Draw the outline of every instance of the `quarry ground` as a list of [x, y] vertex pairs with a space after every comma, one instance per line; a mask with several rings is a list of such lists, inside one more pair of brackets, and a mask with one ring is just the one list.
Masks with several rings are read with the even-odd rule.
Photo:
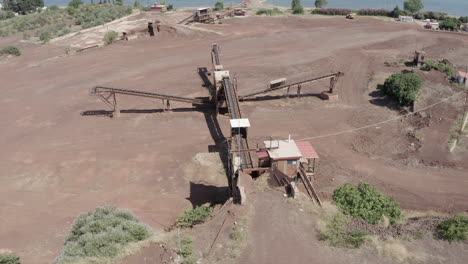
[[[68, 42], [41, 45], [21, 43], [23, 55], [17, 58], [2, 57], [0, 61], [1, 84], [0, 155], [0, 248], [13, 250], [27, 263], [49, 263], [58, 255], [74, 220], [79, 214], [107, 204], [128, 209], [159, 232], [172, 224], [184, 209], [209, 202], [226, 193], [226, 178], [217, 153], [208, 153], [219, 139], [210, 111], [195, 111], [185, 104], [173, 103], [174, 112], [160, 113], [161, 101], [146, 98], [118, 97], [119, 107], [126, 112], [117, 118], [79, 115], [83, 111], [108, 109], [99, 99], [88, 95], [88, 89], [98, 85], [192, 97], [209, 95], [198, 73], [198, 68], [211, 68], [210, 48], [213, 42], [221, 46], [221, 64], [237, 77], [239, 94], [266, 88], [268, 81], [284, 77], [294, 81], [341, 71], [345, 73], [335, 88], [340, 100], [333, 102], [322, 101], [316, 95], [328, 89], [328, 80], [302, 86], [302, 92], [309, 94], [301, 99], [285, 98], [270, 100], [266, 97], [241, 103], [243, 116], [248, 117], [252, 126], [249, 131], [251, 144], [270, 138], [308, 139], [320, 155], [320, 165], [316, 178], [319, 192], [325, 200], [330, 200], [333, 190], [344, 183], [367, 181], [395, 198], [404, 209], [452, 213], [468, 211], [468, 138], [462, 138], [461, 146], [452, 153], [448, 152], [448, 142], [456, 120], [463, 110], [464, 97], [438, 72], [415, 72], [426, 79], [421, 98], [416, 105], [416, 111], [451, 96], [455, 97], [413, 116], [348, 133], [335, 134], [397, 117], [399, 113], [391, 102], [375, 88], [389, 75], [406, 69], [401, 63], [388, 67], [385, 62], [412, 58], [415, 49], [425, 50], [430, 59], [447, 59], [458, 66], [465, 66], [468, 55], [468, 39], [466, 35], [425, 31], [419, 27], [371, 18], [346, 19], [315, 16], [248, 17], [224, 20], [222, 25], [179, 26], [174, 24], [185, 16], [181, 13], [156, 16], [168, 27], [153, 38], [143, 38], [90, 50], [70, 56], [64, 56]], [[368, 251], [350, 253], [346, 250], [331, 249], [317, 239], [313, 230], [309, 237], [305, 231], [314, 229], [306, 215], [284, 203], [282, 193], [255, 193], [250, 200], [255, 212], [247, 227], [249, 231], [248, 246], [233, 262], [242, 263], [277, 263], [281, 262], [304, 263], [310, 260], [319, 263], [360, 263], [393, 263]], [[429, 241], [426, 249], [442, 255], [425, 259], [425, 263], [462, 263], [468, 256], [466, 243], [450, 249], [448, 243]], [[228, 117], [220, 116], [218, 120], [225, 135], [229, 134]], [[19, 41], [19, 35], [0, 40], [1, 46]]]

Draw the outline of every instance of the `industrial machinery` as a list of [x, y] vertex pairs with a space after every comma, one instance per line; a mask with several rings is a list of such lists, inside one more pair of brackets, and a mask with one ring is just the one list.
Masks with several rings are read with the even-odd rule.
[[[270, 82], [268, 88], [263, 90], [258, 91], [239, 96], [237, 92], [237, 80], [231, 76], [230, 72], [223, 67], [220, 57], [219, 44], [213, 44], [211, 49], [212, 67], [211, 97], [193, 98], [142, 91], [98, 86], [94, 87], [90, 90], [90, 94], [98, 97], [112, 109], [110, 113], [118, 115], [120, 111], [117, 101], [117, 95], [133, 96], [151, 98], [161, 99], [163, 103], [165, 112], [171, 110], [170, 101], [173, 101], [192, 104], [194, 106], [201, 106], [214, 107], [216, 110], [216, 116], [220, 113], [225, 113], [229, 116], [231, 129], [230, 136], [226, 138], [229, 186], [230, 192], [235, 201], [242, 202], [242, 191], [238, 184], [240, 175], [252, 175], [268, 170], [268, 168], [260, 166], [258, 160], [255, 163], [252, 156], [260, 150], [258, 148], [249, 148], [248, 139], [248, 130], [250, 127], [250, 123], [249, 119], [243, 116], [240, 107], [240, 100], [244, 100], [262, 94], [266, 94], [275, 91], [287, 89], [288, 94], [291, 87], [297, 87], [297, 96], [301, 96], [301, 86], [307, 83], [311, 83], [319, 80], [330, 79], [330, 89], [327, 93], [332, 93], [337, 81], [343, 73], [339, 72], [291, 83], [287, 83], [285, 78], [280, 79]], [[306, 169], [301, 167], [303, 172], [300, 176], [305, 185], [312, 200], [317, 201], [320, 205], [320, 200], [307, 176]]]

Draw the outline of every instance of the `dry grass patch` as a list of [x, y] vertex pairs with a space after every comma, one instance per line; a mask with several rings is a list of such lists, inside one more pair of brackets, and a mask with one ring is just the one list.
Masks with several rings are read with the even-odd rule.
[[412, 250], [408, 250], [401, 240], [391, 238], [384, 241], [380, 239], [376, 236], [370, 236], [368, 244], [380, 255], [391, 258], [395, 261], [399, 263], [408, 262], [423, 262], [427, 259], [427, 254], [423, 252]]

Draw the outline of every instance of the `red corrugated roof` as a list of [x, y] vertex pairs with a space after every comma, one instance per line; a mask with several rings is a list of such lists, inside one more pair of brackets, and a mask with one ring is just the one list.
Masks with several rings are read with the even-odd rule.
[[297, 141], [295, 142], [303, 157], [304, 158], [319, 158], [318, 154], [317, 153], [310, 143], [307, 141]]
[[264, 158], [268, 158], [269, 156], [267, 151], [265, 150], [261, 151], [257, 151], [256, 153], [258, 158], [260, 159]]

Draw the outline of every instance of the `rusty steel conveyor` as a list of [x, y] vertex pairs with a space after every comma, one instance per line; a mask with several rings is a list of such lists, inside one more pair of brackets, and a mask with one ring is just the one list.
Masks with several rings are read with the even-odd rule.
[[161, 94], [157, 93], [124, 89], [115, 88], [99, 86], [97, 86], [90, 89], [90, 95], [97, 95], [105, 103], [112, 108], [114, 112], [118, 112], [117, 102], [116, 98], [116, 94], [120, 94], [132, 96], [136, 96], [150, 98], [162, 99], [164, 104], [164, 100], [166, 100], [166, 106], [169, 111], [170, 107], [170, 101], [175, 101], [194, 104], [212, 104], [207, 98], [192, 98], [170, 95]]
[[317, 81], [331, 78], [332, 80], [330, 86], [330, 90], [332, 91], [334, 87], [334, 85], [339, 77], [345, 75], [341, 72], [337, 72], [335, 73], [334, 73], [318, 77], [301, 81], [293, 83], [281, 85], [281, 86], [269, 88], [264, 90], [258, 91], [243, 95], [239, 96], [239, 99], [243, 100], [243, 99], [257, 95], [267, 93], [278, 90], [287, 89], [292, 86], [299, 86], [303, 84]]

